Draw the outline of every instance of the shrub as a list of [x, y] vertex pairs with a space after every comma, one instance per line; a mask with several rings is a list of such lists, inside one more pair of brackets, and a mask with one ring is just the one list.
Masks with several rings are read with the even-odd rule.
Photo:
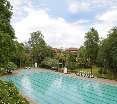
[[98, 71], [99, 74], [107, 74], [107, 70], [103, 69], [105, 68], [100, 68]]
[[43, 62], [42, 60], [41, 66], [45, 67], [46, 68], [57, 67], [58, 65], [58, 60], [50, 58], [45, 58]]
[[69, 68], [67, 69], [73, 70], [77, 69], [79, 67], [78, 63], [74, 62], [69, 62], [67, 66]]
[[16, 64], [15, 64], [12, 62], [8, 62], [7, 67], [6, 65], [6, 70], [9, 74], [10, 73], [17, 68]]
[[102, 74], [102, 69], [101, 67], [98, 71], [99, 74]]
[[29, 103], [25, 98], [21, 96], [17, 89], [14, 85], [14, 84], [9, 82], [3, 81], [0, 80], [0, 104], [29, 104]]

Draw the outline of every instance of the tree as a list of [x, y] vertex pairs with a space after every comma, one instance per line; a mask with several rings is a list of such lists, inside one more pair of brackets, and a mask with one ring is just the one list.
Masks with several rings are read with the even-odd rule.
[[12, 60], [16, 65], [17, 63], [18, 68], [19, 66], [20, 68], [25, 60], [25, 48], [23, 43], [19, 43], [18, 41], [14, 41], [15, 48], [14, 49], [14, 54]]
[[87, 58], [88, 60], [86, 47], [82, 46], [81, 46], [79, 50], [77, 60], [80, 67], [85, 67], [83, 68], [90, 67], [87, 65], [89, 65], [88, 61]]
[[96, 62], [97, 55], [99, 47], [98, 45], [99, 41], [99, 36], [97, 30], [96, 30], [93, 28], [91, 28], [89, 32], [86, 33], [85, 39], [85, 43], [84, 44], [86, 48], [88, 60], [90, 60], [91, 65], [92, 64], [95, 64]]
[[0, 59], [3, 59], [1, 60], [0, 61], [0, 65], [1, 63], [0, 67], [2, 64], [4, 66], [5, 65], [10, 61], [14, 52], [14, 44], [12, 39], [11, 36], [6, 33], [2, 33], [1, 31], [0, 36]]
[[66, 67], [70, 69], [75, 69], [77, 65], [76, 66], [77, 63], [76, 62], [77, 54], [70, 52], [69, 52], [65, 50], [66, 51], [61, 50], [58, 54], [57, 52], [56, 59], [59, 60], [59, 65], [60, 63], [59, 67], [61, 67], [59, 68]]
[[1, 33], [6, 33], [12, 37], [13, 39], [15, 36], [15, 34], [13, 29], [10, 23], [10, 21], [12, 14], [12, 6], [11, 6], [9, 1], [7, 0], [0, 0], [0, 33], [3, 32]]
[[48, 54], [47, 49], [48, 49], [47, 46], [46, 42], [44, 41], [44, 37], [40, 31], [36, 31], [36, 32], [31, 33], [31, 37], [29, 41], [29, 43], [31, 47], [32, 52], [33, 62], [37, 62], [38, 64], [42, 64], [41, 63], [47, 55]]
[[103, 40], [103, 41], [102, 45], [101, 45], [99, 50], [97, 59], [98, 65], [102, 67], [107, 70], [108, 69], [112, 71], [117, 72], [117, 68], [116, 70], [117, 66], [117, 27], [115, 27], [111, 29], [109, 33], [107, 38]]
[[59, 65], [60, 63], [59, 67], [61, 68], [65, 66], [66, 62], [66, 58], [65, 53], [61, 50], [58, 54], [57, 52], [56, 59], [59, 60]]
[[117, 27], [116, 27], [112, 29], [109, 37], [110, 39], [111, 44], [110, 55], [111, 59], [110, 57], [111, 60], [110, 63], [111, 61], [110, 65], [112, 66], [110, 66], [113, 70], [113, 71], [117, 72]]
[[23, 60], [24, 66], [32, 66], [33, 63], [32, 56], [31, 50], [32, 52], [31, 48], [28, 43], [25, 43], [24, 46], [24, 53], [25, 51], [24, 56], [24, 62]]
[[42, 62], [42, 65], [47, 68], [49, 68], [56, 67], [57, 69], [59, 61], [56, 59], [50, 58], [49, 57], [45, 58]]
[[10, 61], [14, 50], [13, 49], [14, 46], [13, 41], [14, 37], [15, 39], [15, 34], [13, 29], [10, 23], [10, 21], [12, 14], [12, 7], [8, 1], [6, 0], [0, 0], [0, 59], [3, 59], [1, 60], [0, 61], [0, 66], [3, 66], [7, 64], [8, 62], [9, 61]]

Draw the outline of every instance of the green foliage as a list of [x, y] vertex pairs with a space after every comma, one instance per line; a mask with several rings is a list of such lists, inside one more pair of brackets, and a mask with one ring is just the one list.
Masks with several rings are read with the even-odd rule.
[[6, 65], [6, 70], [7, 72], [11, 72], [17, 68], [17, 66], [12, 62], [8, 62], [7, 67]]
[[26, 66], [30, 66], [31, 68], [32, 64], [32, 60], [31, 47], [29, 47], [26, 43], [23, 48], [24, 50], [23, 51], [23, 55], [21, 65]]
[[56, 59], [48, 58], [48, 57], [44, 59], [41, 64], [45, 67], [50, 68], [54, 67], [58, 67], [58, 65], [59, 61]]
[[63, 64], [61, 65], [59, 66], [61, 67], [69, 66], [69, 63], [72, 62], [76, 62], [76, 60], [77, 54], [72, 53], [64, 51], [59, 52], [56, 56], [56, 59], [60, 61], [58, 62]]
[[29, 104], [29, 103], [26, 99], [21, 96], [14, 85], [15, 84], [13, 84], [9, 82], [1, 81], [0, 79], [0, 104]]
[[93, 28], [91, 28], [89, 32], [86, 33], [85, 39], [86, 39], [84, 44], [86, 48], [87, 54], [88, 59], [89, 59], [91, 64], [95, 64], [96, 62], [95, 63], [96, 60], [99, 47], [98, 45], [99, 43], [99, 36], [97, 30], [96, 30]]
[[79, 65], [79, 67], [88, 68], [89, 68], [94, 64], [96, 64], [96, 60], [99, 47], [98, 43], [99, 45], [99, 36], [97, 30], [96, 30], [93, 28], [91, 28], [89, 32], [86, 33], [85, 39], [84, 46], [80, 47], [78, 54], [77, 60]]
[[45, 44], [44, 37], [40, 31], [38, 31], [36, 32], [31, 33], [31, 37], [29, 41], [29, 43], [31, 47], [32, 51], [33, 60], [34, 64], [36, 61], [38, 64], [42, 64], [41, 63], [44, 59], [46, 56], [50, 56], [48, 55], [50, 51], [50, 50], [46, 43]]
[[8, 63], [8, 62], [11, 58], [13, 54], [14, 50], [14, 46], [13, 41], [11, 37], [11, 36], [6, 33], [0, 32], [0, 59], [3, 59], [1, 60], [0, 61], [1, 66], [0, 64], [1, 67], [2, 63], [4, 65]]
[[77, 54], [71, 53], [69, 53], [65, 56], [67, 61], [70, 62], [76, 62]]
[[8, 0], [0, 0], [0, 66], [2, 66], [8, 63], [8, 61], [10, 61], [14, 51], [13, 47], [14, 49], [13, 39], [15, 38], [14, 34], [15, 34], [13, 29], [10, 23], [10, 21], [12, 14], [12, 8]]
[[66, 58], [67, 53], [66, 55], [65, 53], [61, 51], [62, 52], [57, 53], [57, 54], [55, 58], [60, 62], [57, 62], [62, 64], [59, 64], [59, 68], [61, 68], [65, 66]]
[[74, 62], [68, 62], [67, 67], [69, 70], [73, 70], [79, 68], [79, 67], [78, 63]]
[[116, 70], [117, 64], [117, 27], [114, 27], [109, 33], [108, 37], [105, 39], [103, 41], [102, 45], [100, 47], [97, 59], [98, 65], [105, 68], [106, 69], [112, 69], [112, 71], [116, 71], [117, 73], [117, 68]]
[[1, 33], [6, 33], [12, 37], [13, 39], [14, 37], [14, 31], [11, 25], [10, 26], [10, 21], [12, 14], [12, 6], [11, 6], [9, 1], [7, 0], [0, 0], [0, 33], [3, 32]]
[[14, 53], [12, 57], [12, 61], [16, 64], [17, 64], [18, 67], [20, 67], [24, 64], [22, 63], [25, 63], [25, 60], [28, 60], [24, 57], [26, 56], [25, 47], [23, 43], [19, 43], [18, 41], [14, 41]]
[[36, 32], [31, 33], [31, 37], [29, 42], [32, 48], [33, 46], [33, 48], [39, 45], [41, 46], [45, 46], [46, 44], [44, 40], [44, 36], [43, 35], [40, 31], [36, 31]]
[[99, 74], [107, 74], [107, 70], [103, 68], [100, 68], [98, 71]]
[[88, 62], [87, 52], [86, 48], [83, 46], [81, 47], [80, 48], [78, 54], [77, 61], [79, 65], [79, 67], [80, 67], [83, 68], [81, 67], [86, 68], [90, 66], [89, 60]]

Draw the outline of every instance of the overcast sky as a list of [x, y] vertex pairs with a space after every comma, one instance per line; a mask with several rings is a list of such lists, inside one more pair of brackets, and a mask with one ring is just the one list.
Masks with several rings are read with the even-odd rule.
[[42, 32], [46, 41], [50, 46], [59, 48], [61, 47], [65, 48], [72, 47], [77, 47], [79, 48], [83, 43], [85, 34], [91, 27], [95, 27], [98, 30], [100, 37], [106, 37], [107, 31], [113, 27], [113, 26], [117, 26], [117, 0], [10, 0], [11, 4], [12, 6], [13, 4], [13, 10], [14, 14], [13, 14], [11, 22], [15, 30], [16, 36], [18, 40], [18, 41], [23, 42], [28, 41], [29, 37], [30, 37], [30, 33], [38, 30]]

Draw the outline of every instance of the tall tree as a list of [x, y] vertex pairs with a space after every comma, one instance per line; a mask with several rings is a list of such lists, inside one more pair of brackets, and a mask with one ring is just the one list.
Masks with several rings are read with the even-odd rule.
[[103, 40], [103, 42], [99, 50], [98, 57], [97, 56], [97, 61], [100, 66], [104, 67], [104, 69], [112, 69], [112, 71], [116, 71], [117, 73], [117, 68], [116, 70], [117, 66], [117, 27], [114, 27], [109, 33], [107, 38]]
[[88, 60], [86, 48], [83, 46], [81, 46], [78, 52], [78, 55], [77, 60], [79, 64], [80, 67], [88, 67], [88, 62], [87, 58]]
[[12, 14], [12, 6], [11, 6], [9, 1], [7, 0], [0, 0], [0, 33], [3, 32], [1, 33], [5, 33], [9, 35], [13, 38], [14, 38], [15, 34], [13, 29], [10, 23], [11, 18]]
[[33, 62], [37, 62], [38, 64], [42, 64], [41, 63], [43, 60], [47, 55], [47, 46], [45, 40], [44, 42], [44, 37], [40, 31], [36, 31], [36, 32], [31, 33], [31, 37], [29, 41], [29, 43], [31, 47], [32, 50]]
[[19, 43], [18, 41], [14, 41], [15, 49], [14, 50], [14, 54], [12, 60], [13, 58], [14, 63], [16, 63], [18, 67], [21, 67], [23, 62], [24, 62], [25, 58], [25, 48], [23, 43]]
[[95, 64], [96, 62], [97, 55], [99, 46], [98, 47], [99, 40], [99, 36], [97, 30], [96, 30], [93, 28], [91, 28], [89, 32], [86, 33], [85, 39], [85, 43], [84, 44], [86, 48], [88, 60], [90, 60], [91, 65], [92, 64]]
[[15, 38], [14, 31], [10, 23], [10, 21], [12, 14], [12, 7], [8, 1], [6, 0], [0, 0], [0, 64], [3, 65], [8, 63], [8, 60], [9, 62], [13, 53], [13, 48], [14, 44], [13, 43], [13, 39]]

